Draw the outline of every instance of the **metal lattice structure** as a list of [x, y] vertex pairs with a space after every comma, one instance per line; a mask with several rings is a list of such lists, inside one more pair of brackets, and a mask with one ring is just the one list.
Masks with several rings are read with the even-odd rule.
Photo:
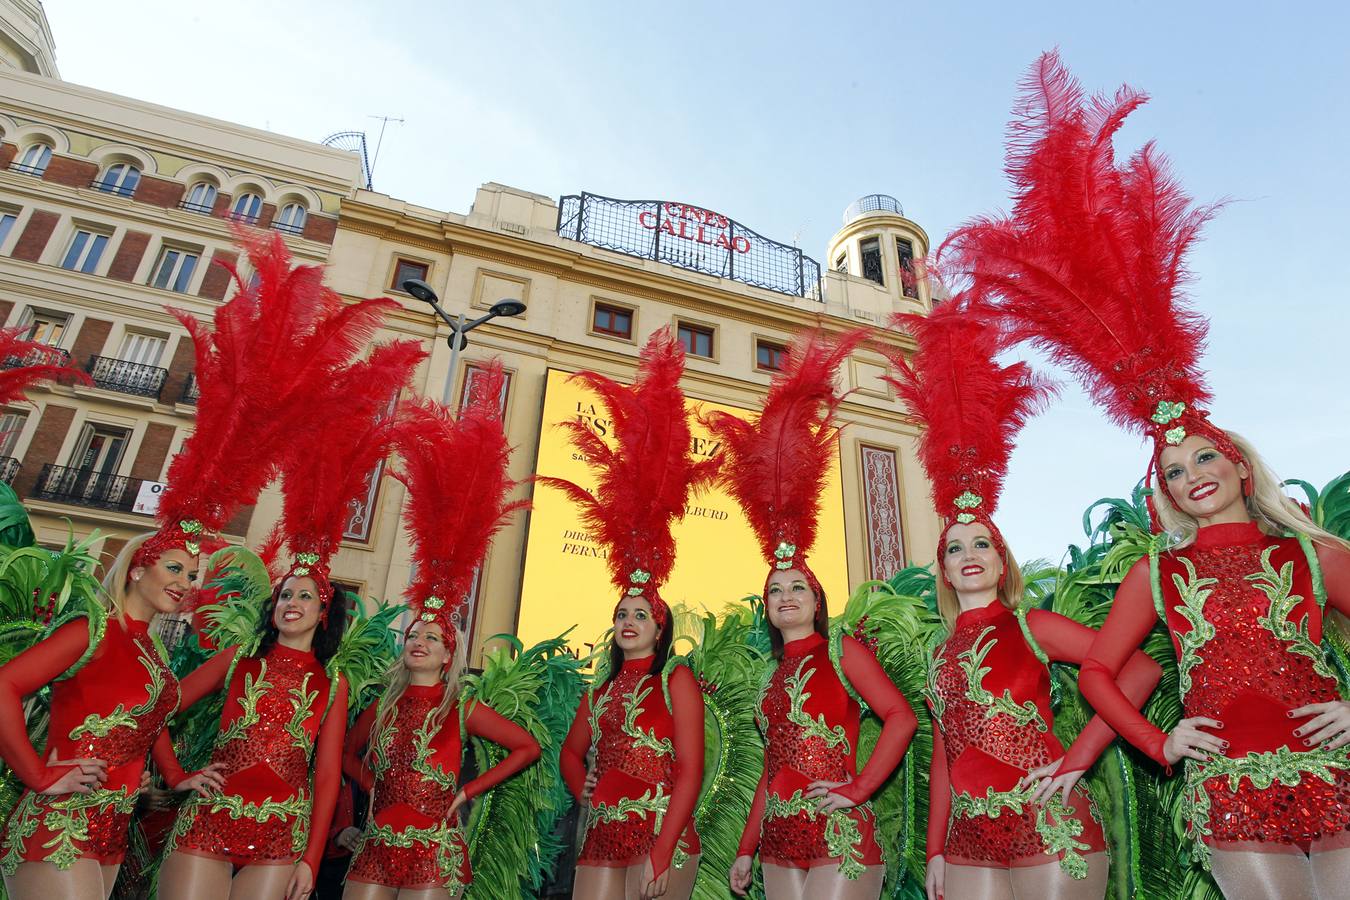
[[364, 186], [367, 190], [372, 189], [372, 173], [370, 160], [368, 152], [365, 133], [358, 131], [345, 131], [332, 134], [322, 140], [322, 145], [359, 154], [365, 182]]
[[819, 264], [795, 247], [773, 241], [731, 219], [701, 207], [676, 202], [621, 200], [585, 193], [560, 197], [557, 231], [560, 236], [610, 250], [748, 284], [781, 293], [820, 301], [821, 270]]

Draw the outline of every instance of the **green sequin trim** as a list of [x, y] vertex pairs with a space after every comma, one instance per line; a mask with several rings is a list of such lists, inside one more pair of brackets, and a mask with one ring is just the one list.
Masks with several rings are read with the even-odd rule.
[[1027, 620], [1028, 611], [1024, 606], [1020, 606], [1012, 612], [1018, 623], [1024, 639], [1038, 661], [1047, 666], [1051, 663], [1049, 658], [1033, 634]]
[[41, 846], [49, 852], [42, 858], [63, 870], [69, 870], [81, 856], [80, 845], [90, 841], [88, 822], [90, 814], [102, 814], [110, 811], [130, 816], [136, 805], [136, 795], [123, 788], [114, 790], [100, 789], [87, 794], [71, 794], [65, 799], [53, 802], [45, 813], [39, 811], [36, 795], [28, 792], [13, 813], [4, 845], [4, 856], [0, 860], [0, 872], [11, 877], [24, 860], [22, 855], [23, 843], [37, 832], [39, 824], [54, 835]]
[[1174, 574], [1173, 581], [1181, 599], [1176, 612], [1192, 626], [1188, 632], [1178, 634], [1178, 642], [1181, 650], [1178, 665], [1180, 694], [1183, 700], [1192, 688], [1191, 671], [1203, 661], [1198, 651], [1216, 635], [1215, 627], [1204, 618], [1203, 607], [1212, 592], [1212, 587], [1218, 583], [1217, 578], [1200, 578], [1194, 566], [1188, 558], [1181, 556], [1179, 560], [1186, 570], [1187, 578]]
[[456, 784], [457, 776], [429, 763], [434, 750], [429, 746], [439, 730], [433, 728], [433, 721], [437, 710], [434, 706], [426, 715], [421, 727], [415, 730], [413, 736], [414, 759], [412, 763], [412, 769], [432, 782], [444, 792], [454, 793], [457, 789]]
[[638, 798], [622, 798], [614, 805], [599, 803], [590, 807], [593, 821], [606, 823], [621, 822], [632, 816], [644, 819], [650, 814], [654, 816], [654, 833], [659, 834], [671, 798], [664, 791], [664, 787], [658, 783], [653, 790], [647, 790]]
[[[839, 872], [848, 879], [856, 881], [864, 872], [861, 829], [849, 810], [839, 809], [825, 815], [825, 839], [830, 858], [840, 858]], [[764, 811], [764, 818], [791, 818], [804, 813], [813, 819], [820, 816], [818, 809], [820, 800], [807, 798], [802, 790], [798, 790], [785, 800], [772, 794], [767, 796]], [[852, 808], [864, 817], [872, 815], [869, 804], [861, 804]]]
[[299, 688], [292, 688], [289, 692], [293, 709], [293, 714], [284, 729], [293, 739], [293, 745], [308, 755], [313, 745], [313, 740], [304, 728], [304, 724], [311, 714], [312, 708], [319, 695], [318, 691], [307, 691], [308, 685], [313, 673], [306, 672]]
[[267, 665], [264, 659], [256, 679], [250, 672], [244, 675], [243, 696], [238, 700], [243, 711], [219, 736], [215, 746], [218, 748], [232, 741], [246, 738], [249, 729], [261, 719], [257, 709], [258, 703], [264, 693], [274, 685], [265, 679]]
[[423, 828], [412, 827], [396, 830], [389, 826], [368, 824], [361, 836], [354, 855], [359, 856], [370, 843], [398, 849], [408, 849], [417, 846], [434, 849], [438, 872], [443, 887], [450, 897], [455, 897], [467, 886], [460, 879], [460, 873], [464, 862], [463, 833], [460, 827], [445, 822], [434, 826]]
[[1305, 599], [1300, 595], [1291, 593], [1294, 579], [1294, 563], [1286, 562], [1277, 573], [1271, 562], [1271, 556], [1278, 547], [1270, 546], [1261, 554], [1262, 572], [1245, 577], [1269, 597], [1270, 605], [1267, 616], [1258, 618], [1257, 622], [1271, 632], [1277, 639], [1288, 643], [1290, 652], [1310, 658], [1316, 673], [1334, 681], [1337, 676], [1329, 665], [1323, 649], [1309, 637], [1307, 616], [1297, 626], [1289, 620], [1290, 613]]
[[1040, 836], [1047, 855], [1058, 856], [1061, 869], [1075, 879], [1085, 879], [1088, 873], [1088, 865], [1081, 852], [1090, 849], [1089, 845], [1079, 840], [1083, 830], [1083, 823], [1074, 816], [1072, 808], [1064, 803], [1057, 792], [1041, 805], [1033, 805], [1029, 798], [1035, 789], [1034, 784], [1000, 792], [990, 787], [984, 796], [976, 796], [966, 793], [953, 793], [951, 816], [997, 819], [1006, 810], [1020, 816], [1030, 806], [1035, 815], [1035, 828]]
[[940, 667], [946, 665], [947, 660], [935, 649], [930, 655], [926, 673], [926, 686], [924, 690], [924, 694], [930, 705], [934, 719], [940, 722], [945, 712], [945, 703], [942, 698], [938, 680]]
[[821, 739], [828, 748], [843, 746], [845, 754], [851, 752], [844, 727], [838, 724], [831, 729], [822, 713], [813, 718], [805, 712], [804, 705], [811, 695], [806, 689], [808, 683], [817, 671], [813, 668], [806, 668], [812, 658], [806, 657], [798, 665], [793, 675], [784, 678], [784, 687], [789, 699], [790, 707], [786, 718], [803, 729], [805, 738], [815, 737]]
[[672, 741], [668, 738], [657, 739], [652, 731], [639, 728], [635, 721], [642, 711], [642, 703], [652, 693], [654, 686], [644, 686], [651, 676], [644, 676], [622, 700], [625, 716], [621, 729], [623, 733], [633, 739], [635, 746], [648, 749], [660, 756], [675, 756]]
[[1034, 723], [1039, 731], [1046, 732], [1048, 728], [1033, 700], [1026, 700], [1020, 705], [1013, 700], [1010, 690], [1006, 688], [1001, 696], [995, 696], [983, 687], [983, 678], [992, 668], [982, 666], [983, 660], [997, 643], [997, 638], [984, 643], [986, 637], [995, 630], [995, 626], [987, 626], [974, 641], [969, 648], [958, 655], [958, 664], [966, 673], [968, 685], [966, 695], [972, 702], [986, 707], [985, 717], [990, 720], [1001, 713], [1009, 716], [1019, 728]]

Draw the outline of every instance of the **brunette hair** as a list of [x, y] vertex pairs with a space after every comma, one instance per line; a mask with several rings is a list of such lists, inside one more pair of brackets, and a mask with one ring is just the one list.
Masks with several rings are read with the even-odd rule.
[[[668, 616], [666, 624], [659, 627], [657, 639], [648, 675], [659, 675], [664, 669], [669, 659], [673, 638], [674, 624], [673, 615]], [[602, 687], [608, 684], [616, 678], [624, 664], [624, 654], [615, 641], [616, 635], [612, 634], [608, 654], [609, 670]]]
[[[817, 605], [813, 622], [815, 632], [823, 638], [829, 639], [829, 614], [826, 594], [813, 572], [801, 566], [793, 566], [796, 570], [802, 572], [808, 584], [816, 595]], [[766, 579], [763, 601], [765, 605], [764, 614], [769, 637], [772, 659], [781, 659], [785, 643], [781, 632], [771, 621], [768, 614], [767, 598], [768, 584]]]
[[[347, 624], [347, 595], [335, 585], [327, 609], [326, 622], [321, 621], [314, 635], [312, 648], [318, 662], [324, 666], [336, 653]], [[288, 575], [275, 585], [259, 626], [261, 639], [254, 658], [264, 657], [278, 643], [279, 631], [273, 620], [275, 608], [282, 590], [287, 582], [299, 576]]]

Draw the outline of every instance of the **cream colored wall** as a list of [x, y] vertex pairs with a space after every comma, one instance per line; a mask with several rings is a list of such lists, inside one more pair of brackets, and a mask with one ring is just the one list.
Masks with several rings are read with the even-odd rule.
[[59, 78], [55, 57], [52, 35], [41, 3], [30, 0], [0, 0], [0, 69], [6, 66], [52, 78]]

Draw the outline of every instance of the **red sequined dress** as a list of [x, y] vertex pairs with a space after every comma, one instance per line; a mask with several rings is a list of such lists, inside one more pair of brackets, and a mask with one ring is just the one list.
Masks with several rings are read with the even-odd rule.
[[[130, 821], [147, 755], [179, 702], [178, 684], [157, 641], [148, 634], [146, 623], [112, 615], [103, 622], [81, 619], [68, 623], [0, 669], [0, 755], [26, 786], [7, 824], [0, 854], [0, 870], [11, 876], [22, 861], [46, 861], [68, 870], [78, 858], [91, 858], [103, 865], [120, 864], [126, 852]], [[91, 793], [50, 796], [37, 793], [58, 781], [71, 766], [47, 766], [27, 738], [22, 700], [48, 684], [52, 684], [47, 752], [60, 760], [91, 758], [107, 762], [107, 780]], [[91, 628], [95, 630], [91, 653]]]
[[[1028, 799], [1036, 785], [1018, 786], [1028, 772], [1062, 758], [1057, 775], [1087, 770], [1116, 735], [1099, 717], [1092, 718], [1067, 753], [1053, 731], [1048, 662], [1082, 663], [1096, 635], [1091, 629], [1055, 613], [1034, 609], [1023, 618], [997, 602], [960, 613], [950, 636], [930, 659], [926, 695], [936, 725], [930, 770], [929, 859], [940, 854], [951, 864], [998, 868], [1042, 865], [1056, 860], [1070, 877], [1085, 878], [1089, 869], [1084, 855], [1106, 849], [1100, 818], [1083, 781], [1075, 786], [1066, 805], [1058, 792], [1039, 805]], [[1160, 677], [1160, 667], [1145, 655], [1136, 651], [1120, 676], [1136, 707], [1150, 696]]]
[[593, 694], [583, 700], [562, 748], [560, 766], [569, 789], [580, 803], [586, 777], [586, 755], [594, 747], [596, 786], [590, 798], [588, 827], [577, 866], [624, 867], [640, 864], [650, 856], [656, 877], [673, 864], [679, 869], [688, 857], [702, 853], [693, 817], [703, 777], [704, 707], [698, 683], [686, 666], [676, 666], [669, 676], [668, 685], [673, 712], [667, 705], [660, 674], [649, 674], [652, 657], [625, 661], [618, 675]]
[[[347, 738], [343, 772], [371, 794], [371, 812], [347, 874], [347, 880], [413, 890], [443, 889], [453, 898], [471, 882], [470, 862], [462, 828], [451, 816], [451, 806], [458, 790], [471, 800], [525, 768], [539, 757], [539, 745], [528, 732], [482, 703], [472, 703], [463, 723], [464, 731], [509, 749], [508, 757], [461, 788], [457, 787], [463, 750], [459, 706], [453, 702], [438, 728], [433, 720], [446, 691], [443, 683], [429, 686], [408, 686], [399, 698], [392, 718], [378, 733], [370, 734], [377, 720], [378, 704], [364, 710]], [[361, 753], [369, 741], [372, 765], [367, 766]]]
[[1323, 603], [1327, 598], [1342, 612], [1350, 611], [1350, 553], [1316, 549], [1299, 538], [1267, 536], [1253, 522], [1202, 527], [1191, 545], [1139, 561], [1125, 578], [1080, 679], [1085, 697], [1123, 736], [1165, 767], [1165, 735], [1119, 697], [1111, 677], [1162, 615], [1177, 653], [1184, 715], [1214, 718], [1224, 727], [1210, 730], [1229, 743], [1222, 755], [1203, 762], [1186, 759], [1183, 805], [1191, 837], [1220, 849], [1247, 850], [1350, 846], [1350, 750], [1310, 747], [1294, 732], [1312, 717], [1291, 718], [1290, 711], [1304, 705], [1341, 699], [1337, 678], [1322, 651]]
[[[839, 639], [840, 664], [848, 685], [840, 678], [831, 656], [829, 642], [818, 633], [786, 644], [776, 667], [761, 694], [758, 719], [766, 742], [765, 766], [737, 855], [753, 855], [758, 847], [762, 863], [803, 869], [831, 865], [851, 880], [860, 876], [866, 867], [880, 865], [884, 858], [875, 835], [876, 819], [868, 800], [899, 763], [918, 724], [912, 709], [868, 648], [849, 636]], [[880, 737], [862, 772], [857, 771], [856, 755], [862, 710], [849, 685], [884, 723]], [[817, 781], [850, 782], [834, 790], [858, 804], [820, 816], [815, 811], [820, 800], [805, 797], [811, 783]]]
[[183, 708], [221, 687], [233, 665], [211, 762], [223, 765], [223, 790], [208, 797], [193, 793], [180, 810], [167, 850], [231, 861], [236, 866], [256, 864], [290, 864], [301, 858], [317, 874], [341, 781], [342, 746], [346, 728], [347, 686], [341, 675], [334, 684], [312, 652], [295, 650], [276, 644], [262, 658], [248, 657], [234, 661], [234, 650], [218, 654], [182, 681]]

